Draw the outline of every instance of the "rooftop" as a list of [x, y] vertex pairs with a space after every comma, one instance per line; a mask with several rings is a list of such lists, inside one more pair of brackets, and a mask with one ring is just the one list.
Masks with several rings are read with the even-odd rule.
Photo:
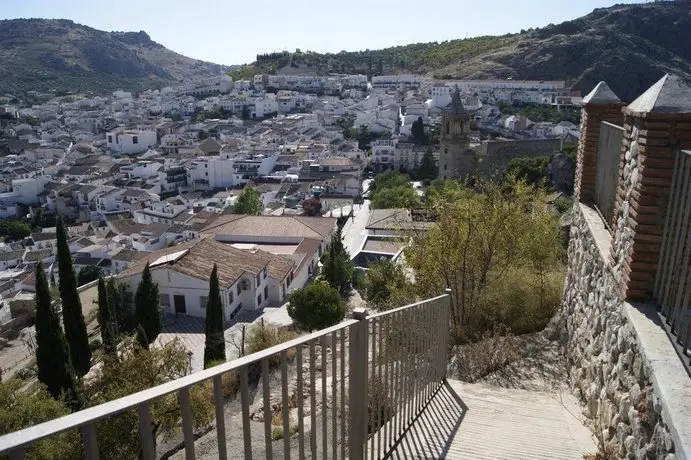
[[265, 216], [243, 215], [223, 215], [203, 230], [206, 235], [225, 236], [281, 237], [294, 237], [324, 240], [335, 228], [337, 218], [294, 216]]
[[166, 268], [203, 280], [208, 280], [214, 265], [217, 264], [219, 280], [223, 287], [232, 286], [244, 273], [259, 274], [270, 262], [273, 255], [260, 251], [252, 252], [234, 248], [230, 245], [217, 242], [209, 237], [180, 244], [161, 250], [148, 253], [132, 266], [118, 275], [120, 277], [129, 277], [141, 273], [147, 263], [152, 264], [151, 270]]

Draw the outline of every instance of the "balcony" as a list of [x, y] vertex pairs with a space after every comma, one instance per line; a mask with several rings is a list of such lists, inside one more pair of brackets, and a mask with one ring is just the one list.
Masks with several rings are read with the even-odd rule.
[[[450, 297], [445, 295], [370, 316], [365, 310], [355, 309], [352, 318], [337, 325], [135, 394], [0, 437], [0, 453], [14, 460], [25, 459], [27, 448], [41, 440], [69, 430], [80, 430], [85, 459], [100, 458], [97, 425], [102, 421], [127, 412], [138, 422], [142, 459], [159, 458], [156, 439], [152, 436], [151, 403], [172, 394], [177, 394], [180, 407], [184, 456], [188, 459], [330, 458], [334, 459], [501, 458], [582, 459], [586, 449], [573, 422], [564, 403], [550, 394], [537, 395], [523, 390], [492, 389], [445, 379], [449, 344], [449, 329]], [[204, 382], [212, 384], [216, 419], [214, 428], [200, 438], [194, 433], [190, 388]], [[224, 399], [223, 378], [237, 375], [239, 391], [235, 401]]]

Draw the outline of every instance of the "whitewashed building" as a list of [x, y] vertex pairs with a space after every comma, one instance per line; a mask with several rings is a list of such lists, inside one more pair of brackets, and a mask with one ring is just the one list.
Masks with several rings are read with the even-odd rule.
[[135, 154], [143, 152], [147, 150], [151, 147], [157, 145], [157, 136], [155, 131], [141, 130], [119, 130], [108, 132], [106, 136], [106, 144], [109, 151], [116, 154]]

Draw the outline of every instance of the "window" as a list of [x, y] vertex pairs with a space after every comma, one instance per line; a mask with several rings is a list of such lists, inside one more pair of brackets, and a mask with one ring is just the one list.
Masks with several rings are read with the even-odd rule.
[[262, 296], [260, 293], [259, 296], [257, 298], [257, 305], [261, 305], [262, 300]]
[[208, 296], [200, 296], [200, 307], [204, 309], [207, 307], [208, 300]]
[[159, 304], [165, 307], [170, 306], [169, 298], [168, 294], [160, 294], [159, 297]]
[[241, 293], [241, 288], [240, 283], [238, 283], [237, 288], [237, 294], [240, 295]]
[[447, 170], [447, 166], [448, 165], [444, 164], [444, 170]]
[[264, 298], [268, 298], [268, 286], [265, 286], [264, 291]]
[[444, 153], [448, 153], [448, 148], [445, 148], [444, 151]]
[[260, 274], [257, 274], [256, 277], [256, 281], [257, 287], [259, 286], [261, 281], [260, 278]]
[[112, 143], [112, 135], [109, 135], [108, 138], [108, 143]]
[[133, 144], [138, 144], [138, 136], [133, 136], [132, 141]]
[[266, 267], [263, 271], [263, 278], [266, 279], [267, 277], [267, 271]]

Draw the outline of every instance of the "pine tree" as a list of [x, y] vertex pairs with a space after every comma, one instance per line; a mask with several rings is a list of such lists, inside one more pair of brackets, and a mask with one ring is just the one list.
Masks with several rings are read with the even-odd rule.
[[206, 307], [204, 364], [206, 368], [211, 363], [215, 361], [226, 361], [223, 321], [223, 314], [217, 270], [217, 266], [215, 263], [210, 277], [208, 302]]
[[158, 336], [162, 329], [161, 319], [158, 308], [159, 302], [158, 285], [152, 281], [150, 269], [148, 261], [142, 274], [142, 278], [137, 288], [135, 296], [135, 315], [136, 323], [142, 326], [149, 344], [153, 342]]
[[65, 334], [69, 347], [71, 359], [76, 373], [80, 378], [89, 371], [91, 364], [91, 352], [80, 300], [77, 289], [76, 277], [72, 265], [72, 260], [67, 241], [67, 236], [62, 219], [58, 217], [57, 224], [57, 254], [59, 274], [59, 289], [62, 302], [62, 311]]
[[36, 359], [38, 370], [38, 379], [47, 386], [49, 392], [56, 399], [65, 394], [69, 400], [74, 402], [79, 401], [76, 386], [76, 380], [70, 357], [69, 349], [59, 322], [58, 316], [51, 305], [51, 296], [50, 291], [42, 263], [38, 262], [36, 269], [36, 318], [35, 322], [37, 349], [36, 354]]
[[109, 354], [115, 354], [116, 348], [116, 340], [114, 331], [113, 316], [105, 281], [104, 281], [103, 277], [99, 277], [98, 284], [98, 321], [101, 332], [101, 336], [105, 351]]

